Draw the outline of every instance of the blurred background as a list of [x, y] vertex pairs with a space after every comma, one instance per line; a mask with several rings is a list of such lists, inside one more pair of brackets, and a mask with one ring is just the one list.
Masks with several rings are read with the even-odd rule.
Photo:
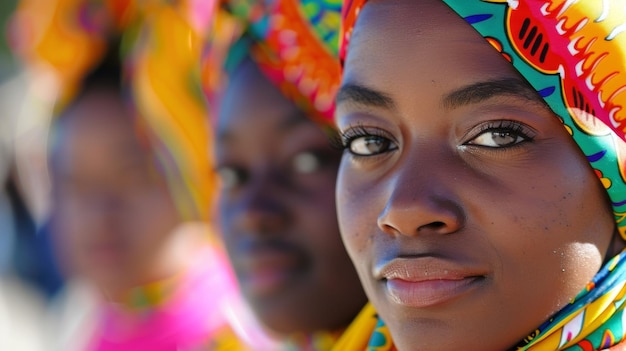
[[[337, 319], [351, 320], [366, 301], [359, 282], [339, 237], [333, 204], [335, 174], [340, 152], [327, 146], [338, 76], [339, 66], [330, 47], [336, 47], [341, 1], [268, 2], [251, 0], [218, 1], [209, 0], [1, 0], [0, 9], [0, 151], [0, 351], [126, 351], [275, 350], [281, 342], [287, 349], [329, 350], [345, 328], [332, 321], [324, 325], [308, 326], [311, 311], [314, 320], [321, 310], [314, 305], [301, 309], [312, 296], [320, 305], [329, 303], [316, 289], [321, 289], [343, 306], [343, 297], [352, 303]], [[300, 234], [300, 229], [279, 229], [277, 234], [296, 232], [303, 238], [289, 260], [259, 255], [260, 268], [266, 263], [309, 264], [309, 255], [324, 263], [325, 275], [337, 278], [337, 294], [326, 288], [326, 280], [311, 274], [315, 289], [294, 289], [297, 299], [284, 298], [278, 288], [275, 299], [288, 302], [278, 314], [303, 320], [304, 330], [277, 332], [260, 323], [241, 294], [220, 234], [215, 205], [221, 185], [214, 164], [213, 116], [228, 74], [222, 71], [231, 50], [238, 64], [257, 55], [262, 45], [250, 45], [251, 34], [269, 23], [292, 23], [295, 27], [277, 25], [272, 38], [260, 37], [254, 40], [278, 43], [293, 37], [294, 27], [304, 32], [305, 41], [289, 40], [256, 59], [269, 65], [264, 69], [283, 73], [284, 83], [264, 79], [284, 106], [294, 110], [315, 139], [296, 145], [280, 139], [278, 143], [292, 147], [280, 168], [305, 184], [320, 185], [324, 190], [312, 212], [305, 205], [300, 209], [308, 219], [298, 224], [308, 228], [311, 222], [329, 224]], [[246, 230], [266, 239], [265, 217]], [[288, 83], [286, 72], [291, 68], [305, 69], [302, 77]], [[294, 165], [302, 154], [310, 161], [302, 170]], [[289, 58], [278, 71], [272, 55]], [[256, 218], [255, 207], [245, 207], [242, 217]], [[332, 262], [341, 262], [346, 269], [337, 269]], [[325, 33], [323, 41], [311, 33]], [[334, 275], [339, 270], [351, 279]], [[307, 276], [298, 269], [292, 275]], [[302, 82], [313, 82], [314, 90]], [[284, 208], [298, 207], [289, 202]], [[295, 21], [285, 20], [288, 13]]]
[[[227, 324], [228, 309], [236, 309], [234, 283], [223, 251], [209, 224], [214, 187], [208, 131], [200, 84], [201, 26], [206, 26], [213, 1], [95, 1], [1, 0], [0, 13], [0, 123], [0, 350], [22, 351], [49, 350], [161, 350], [173, 350], [172, 345], [187, 345], [194, 350], [204, 337]], [[121, 334], [129, 336], [123, 347], [109, 343]], [[150, 84], [155, 76], [165, 85]], [[173, 137], [186, 135], [184, 143]], [[162, 308], [170, 309], [173, 313], [159, 313]], [[83, 107], [73, 100], [91, 104]], [[206, 311], [219, 311], [208, 317]]]
[[[44, 154], [31, 154], [35, 159], [29, 159], [29, 139], [39, 130], [46, 126], [37, 126], [33, 112], [28, 110], [28, 84], [18, 61], [12, 53], [8, 44], [9, 36], [7, 32], [8, 22], [17, 4], [15, 0], [5, 0], [0, 3], [0, 23], [5, 30], [0, 39], [0, 114], [0, 182], [3, 186], [0, 196], [0, 273], [17, 278], [48, 298], [54, 295], [61, 286], [61, 279], [51, 254], [48, 238], [43, 203], [47, 191], [44, 187], [46, 183], [45, 177], [38, 179], [31, 178], [37, 174], [24, 165], [34, 166], [38, 161], [45, 165]], [[23, 160], [18, 160], [18, 155], [27, 158]]]
[[[44, 320], [48, 304], [62, 286], [62, 279], [53, 257], [47, 227], [43, 217], [36, 219], [36, 202], [41, 201], [42, 197], [28, 197], [36, 194], [44, 195], [46, 191], [33, 184], [41, 184], [39, 180], [30, 179], [18, 165], [17, 157], [19, 145], [23, 146], [30, 133], [40, 127], [29, 125], [30, 121], [18, 117], [26, 112], [28, 85], [18, 61], [13, 55], [9, 47], [8, 24], [17, 4], [16, 0], [3, 0], [0, 4], [0, 25], [3, 29], [3, 34], [0, 38], [0, 182], [1, 186], [0, 191], [0, 350], [43, 350], [44, 341]], [[32, 183], [34, 188], [26, 189]]]

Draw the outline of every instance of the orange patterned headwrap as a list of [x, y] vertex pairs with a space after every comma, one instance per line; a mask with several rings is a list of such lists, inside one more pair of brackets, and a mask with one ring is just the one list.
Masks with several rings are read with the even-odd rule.
[[[273, 84], [277, 86], [285, 96], [293, 101], [321, 126], [332, 126], [334, 110], [334, 98], [340, 82], [340, 67], [337, 60], [338, 36], [340, 18], [341, 0], [279, 0], [271, 1], [231, 0], [223, 2], [231, 16], [238, 20], [239, 25], [244, 28], [239, 30], [243, 36], [237, 44], [233, 45], [225, 59], [225, 66], [236, 66], [234, 62], [248, 55], [259, 65], [261, 70]], [[213, 48], [210, 44], [205, 66], [210, 65], [208, 72], [216, 68], [216, 60], [211, 58]], [[210, 96], [215, 86], [205, 86]], [[237, 45], [246, 40], [247, 45]], [[215, 32], [220, 35], [220, 31]]]

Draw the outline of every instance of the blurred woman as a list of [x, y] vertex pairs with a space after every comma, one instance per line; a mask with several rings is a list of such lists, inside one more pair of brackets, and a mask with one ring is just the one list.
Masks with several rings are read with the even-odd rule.
[[[58, 11], [52, 13], [51, 26], [19, 47], [27, 63], [35, 70], [41, 69], [53, 76], [57, 117], [53, 120], [50, 156], [54, 203], [52, 220], [61, 258], [67, 273], [86, 282], [95, 292], [92, 319], [77, 319], [80, 326], [91, 326], [89, 330], [77, 330], [75, 337], [87, 336], [81, 350], [191, 350], [205, 344], [219, 331], [231, 330], [242, 339], [263, 345], [263, 339], [256, 338], [255, 328], [248, 328], [246, 315], [220, 244], [211, 227], [214, 177], [211, 171], [210, 134], [205, 126], [205, 107], [199, 84], [199, 45], [202, 29], [194, 25], [203, 9], [187, 2], [103, 3], [57, 1], [51, 5]], [[33, 12], [28, 12], [30, 0], [16, 18], [27, 28]], [[74, 66], [55, 46], [76, 54]], [[108, 37], [122, 34], [122, 43], [110, 43]]]
[[318, 10], [305, 9], [305, 2], [278, 1], [272, 4], [232, 2], [229, 14], [244, 23], [244, 32], [228, 50], [225, 63], [228, 79], [226, 86], [214, 101], [219, 110], [216, 125], [216, 141], [217, 169], [223, 184], [219, 205], [223, 236], [243, 293], [261, 322], [272, 332], [285, 341], [282, 348], [292, 350], [329, 350], [366, 302], [359, 280], [342, 244], [337, 225], [334, 196], [335, 179], [341, 153], [328, 140], [334, 132], [330, 124], [333, 108], [333, 100], [339, 77], [339, 68], [335, 59], [339, 5], [323, 3]]

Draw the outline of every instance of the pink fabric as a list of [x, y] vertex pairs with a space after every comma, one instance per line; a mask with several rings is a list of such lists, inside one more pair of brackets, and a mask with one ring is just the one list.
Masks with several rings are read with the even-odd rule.
[[237, 291], [234, 278], [223, 254], [214, 249], [207, 249], [184, 277], [171, 298], [161, 306], [150, 309], [132, 310], [109, 304], [102, 306], [98, 327], [88, 351], [174, 351], [189, 350], [206, 343], [220, 328], [229, 325], [227, 309], [238, 303], [239, 295]]

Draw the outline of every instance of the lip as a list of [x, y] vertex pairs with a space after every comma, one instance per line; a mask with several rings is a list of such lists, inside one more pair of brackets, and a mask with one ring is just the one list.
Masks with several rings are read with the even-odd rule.
[[458, 298], [483, 284], [487, 273], [486, 269], [451, 260], [435, 257], [423, 257], [396, 258], [378, 267], [373, 273], [376, 278], [384, 282], [386, 294], [394, 303], [408, 307], [421, 308], [429, 307], [445, 303]]
[[236, 260], [236, 264], [241, 285], [244, 290], [249, 294], [257, 296], [268, 296], [276, 293], [285, 288], [288, 283], [297, 277], [303, 266], [303, 257], [299, 250], [285, 243], [270, 242], [254, 244], [238, 252]]

